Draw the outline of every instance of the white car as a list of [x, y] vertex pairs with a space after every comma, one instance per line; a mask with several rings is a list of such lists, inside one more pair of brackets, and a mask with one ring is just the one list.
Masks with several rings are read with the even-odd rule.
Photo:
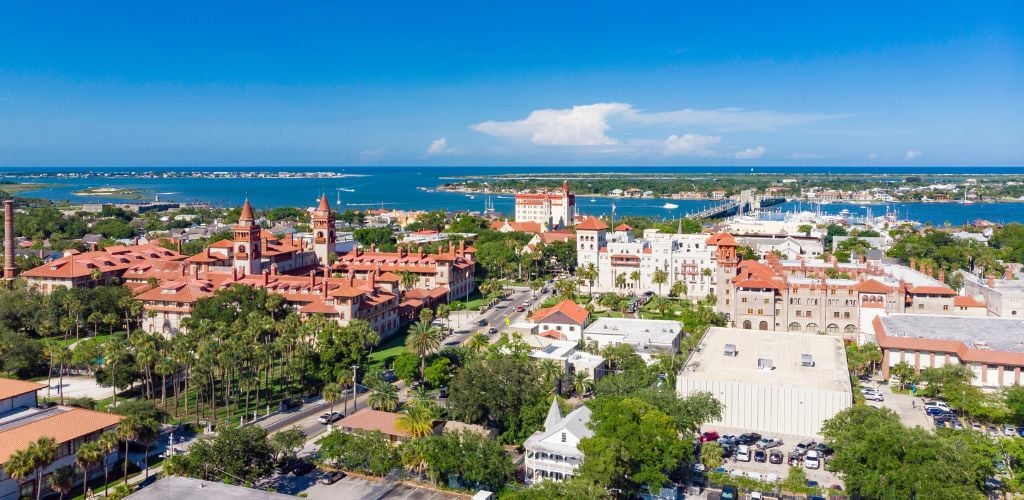
[[884, 401], [884, 398], [881, 393], [873, 392], [864, 392], [864, 398], [869, 401], [873, 401], [880, 402]]
[[924, 408], [926, 411], [930, 408], [938, 408], [942, 410], [947, 412], [951, 411], [950, 407], [945, 402], [939, 401], [931, 401], [925, 403]]
[[736, 461], [748, 462], [751, 460], [751, 456], [750, 447], [746, 445], [738, 445], [736, 452]]
[[820, 466], [820, 457], [819, 452], [815, 450], [810, 450], [812, 451], [808, 451], [804, 458], [804, 464], [807, 469], [818, 469]]

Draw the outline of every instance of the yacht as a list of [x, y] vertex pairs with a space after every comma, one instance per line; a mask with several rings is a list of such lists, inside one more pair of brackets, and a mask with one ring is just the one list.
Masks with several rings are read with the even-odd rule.
[[677, 209], [678, 207], [678, 205], [677, 204], [669, 203], [665, 203], [662, 208], [671, 210], [673, 209]]

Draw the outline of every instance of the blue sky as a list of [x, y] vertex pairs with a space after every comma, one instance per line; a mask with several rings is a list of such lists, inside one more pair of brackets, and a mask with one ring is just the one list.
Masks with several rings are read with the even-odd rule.
[[203, 2], [33, 2], [0, 4], [0, 166], [331, 165], [1024, 165], [1024, 2], [852, 2], [840, 8], [828, 2], [542, 2], [365, 2], [361, 5], [309, 2]]

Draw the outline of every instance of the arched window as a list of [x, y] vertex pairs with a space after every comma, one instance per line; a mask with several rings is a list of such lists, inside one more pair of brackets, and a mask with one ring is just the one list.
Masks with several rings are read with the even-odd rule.
[[761, 321], [759, 324], [759, 330], [768, 330], [768, 323], [765, 321]]
[[844, 331], [846, 333], [857, 333], [858, 331], [858, 327], [853, 324], [849, 324], [845, 326]]
[[789, 326], [788, 330], [792, 332], [794, 332], [801, 331], [801, 327], [799, 323], [795, 322], [793, 322], [789, 324]]
[[834, 324], [831, 324], [827, 325], [826, 330], [829, 333], [836, 333], [840, 330], [839, 329], [838, 325]]
[[749, 320], [744, 320], [742, 328], [745, 329], [751, 329], [752, 327], [751, 321]]
[[805, 330], [808, 332], [817, 332], [818, 330], [818, 325], [815, 323], [810, 323], [806, 325]]

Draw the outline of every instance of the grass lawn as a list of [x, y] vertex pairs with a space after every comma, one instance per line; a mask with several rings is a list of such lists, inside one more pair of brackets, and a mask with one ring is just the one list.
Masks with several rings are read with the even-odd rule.
[[370, 367], [375, 368], [382, 369], [389, 365], [393, 359], [407, 351], [405, 344], [407, 333], [403, 332], [390, 339], [383, 344], [377, 347], [369, 357], [370, 361]]

